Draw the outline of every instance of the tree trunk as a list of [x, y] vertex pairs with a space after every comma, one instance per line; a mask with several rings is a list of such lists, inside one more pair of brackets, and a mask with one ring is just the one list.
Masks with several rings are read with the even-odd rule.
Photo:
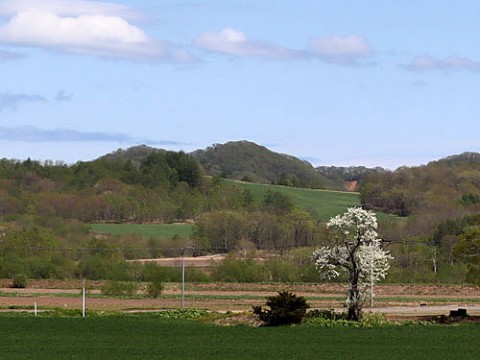
[[349, 285], [348, 298], [348, 313], [347, 318], [348, 320], [359, 321], [361, 320], [362, 301], [361, 296], [361, 292], [358, 286], [359, 274], [356, 270], [351, 276], [351, 280]]

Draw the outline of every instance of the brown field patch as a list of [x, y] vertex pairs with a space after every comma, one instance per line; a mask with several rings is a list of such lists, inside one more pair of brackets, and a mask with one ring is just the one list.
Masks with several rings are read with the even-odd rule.
[[[345, 287], [340, 284], [272, 284], [218, 283], [206, 283], [198, 284], [186, 284], [185, 293], [185, 307], [222, 311], [248, 311], [255, 305], [263, 305], [267, 296], [275, 295], [279, 291], [287, 290], [306, 297], [313, 308], [334, 308], [342, 311]], [[375, 306], [372, 310], [365, 306], [365, 311], [379, 312], [393, 316], [423, 316], [446, 315], [452, 310], [462, 307], [467, 309], [470, 315], [480, 315], [480, 288], [471, 286], [401, 285], [380, 285], [375, 287]], [[82, 281], [70, 280], [32, 280], [27, 289], [10, 289], [11, 280], [0, 280], [0, 306], [4, 311], [10, 308], [27, 307], [33, 308], [35, 302], [40, 309], [58, 308], [81, 309], [82, 303], [81, 295]], [[181, 283], [166, 283], [162, 298], [156, 299], [142, 298], [141, 293], [135, 298], [117, 298], [100, 296], [101, 282], [86, 281], [85, 285], [87, 289], [87, 309], [94, 310], [137, 311], [157, 311], [165, 309], [179, 308], [181, 304]]]

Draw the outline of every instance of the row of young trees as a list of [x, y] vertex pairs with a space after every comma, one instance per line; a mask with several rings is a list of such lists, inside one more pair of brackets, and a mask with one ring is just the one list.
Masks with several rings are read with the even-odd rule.
[[230, 210], [222, 211], [207, 212], [198, 217], [196, 223], [196, 240], [198, 247], [206, 248], [215, 252], [229, 252], [236, 249], [252, 247], [261, 250], [286, 250], [297, 247], [313, 246], [318, 243], [322, 233], [322, 226], [309, 212], [299, 209], [295, 209], [287, 214], [281, 215], [262, 210], [252, 211], [234, 211]]

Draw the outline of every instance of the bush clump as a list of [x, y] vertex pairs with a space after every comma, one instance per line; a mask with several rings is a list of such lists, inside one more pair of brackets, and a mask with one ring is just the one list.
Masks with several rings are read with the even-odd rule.
[[101, 290], [102, 294], [109, 296], [131, 296], [137, 293], [138, 288], [138, 284], [134, 282], [126, 281], [108, 281], [102, 286]]
[[18, 274], [14, 276], [12, 280], [12, 288], [22, 288], [22, 289], [27, 287], [27, 278], [25, 274]]
[[254, 306], [253, 311], [259, 320], [263, 322], [265, 326], [278, 326], [296, 324], [301, 323], [306, 314], [307, 310], [309, 307], [305, 298], [286, 291], [282, 292], [279, 292], [277, 296], [267, 297], [266, 305], [270, 307], [270, 310], [265, 310], [260, 306]]
[[158, 298], [161, 294], [164, 288], [164, 286], [161, 280], [153, 280], [149, 282], [148, 282], [145, 287], [145, 291], [148, 297], [154, 299]]

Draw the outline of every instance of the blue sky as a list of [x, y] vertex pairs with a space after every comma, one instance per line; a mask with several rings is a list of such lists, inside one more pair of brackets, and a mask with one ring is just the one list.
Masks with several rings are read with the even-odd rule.
[[109, 2], [70, 0], [0, 0], [0, 158], [76, 161], [92, 159], [117, 149], [142, 144], [168, 149], [189, 151], [232, 140], [248, 140], [309, 161], [315, 165], [351, 165], [380, 166], [393, 169], [403, 165], [418, 165], [453, 154], [480, 150], [480, 46], [478, 41], [480, 2], [466, 0], [460, 5], [456, 1], [314, 0], [234, 0], [230, 1], [160, 0], [121, 0]]

